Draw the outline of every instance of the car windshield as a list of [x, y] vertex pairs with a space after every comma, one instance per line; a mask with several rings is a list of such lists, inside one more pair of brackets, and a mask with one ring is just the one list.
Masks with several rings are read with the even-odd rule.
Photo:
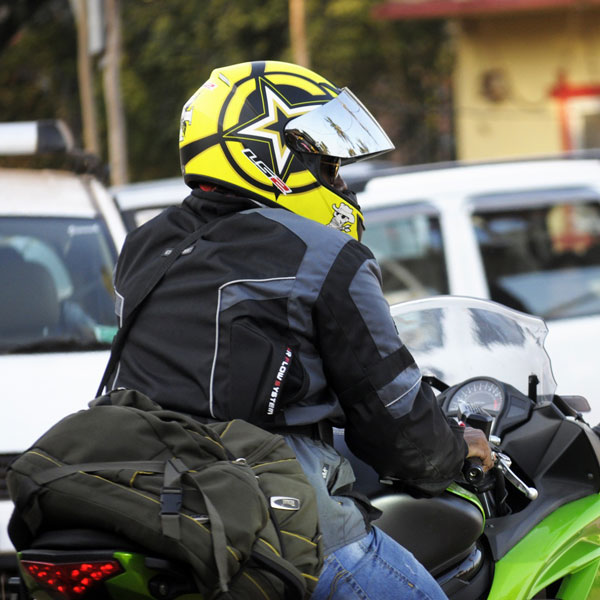
[[439, 215], [431, 205], [418, 203], [382, 210], [372, 210], [365, 212], [366, 228], [361, 241], [371, 249], [381, 268], [384, 293], [390, 304], [428, 296], [448, 293], [448, 283], [446, 273], [444, 251], [442, 240]]
[[116, 252], [104, 224], [95, 219], [32, 217], [1, 217], [0, 223], [0, 353], [64, 351], [86, 348], [90, 349], [108, 347], [116, 331], [117, 325], [114, 309], [114, 293], [112, 285], [112, 273], [116, 258]]
[[491, 298], [513, 308], [548, 319], [555, 319], [584, 316], [600, 313], [600, 204], [594, 201], [574, 203], [564, 203], [528, 208], [513, 208], [505, 210], [482, 210], [474, 212], [472, 218], [479, 244]]

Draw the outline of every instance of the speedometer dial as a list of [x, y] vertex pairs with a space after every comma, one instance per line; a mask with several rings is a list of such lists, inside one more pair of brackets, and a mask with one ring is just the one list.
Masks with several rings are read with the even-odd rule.
[[504, 392], [497, 382], [491, 379], [481, 378], [477, 378], [466, 382], [457, 389], [449, 400], [446, 410], [449, 414], [458, 414], [459, 403], [464, 403], [473, 407], [477, 407], [485, 411], [492, 416], [497, 416], [502, 407], [504, 400]]

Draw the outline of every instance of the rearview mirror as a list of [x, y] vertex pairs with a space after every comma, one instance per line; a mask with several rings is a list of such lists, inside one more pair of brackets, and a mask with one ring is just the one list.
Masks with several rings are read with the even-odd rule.
[[573, 395], [571, 396], [561, 396], [562, 399], [574, 410], [581, 413], [586, 412], [590, 412], [591, 408], [588, 401], [585, 397], [577, 395]]

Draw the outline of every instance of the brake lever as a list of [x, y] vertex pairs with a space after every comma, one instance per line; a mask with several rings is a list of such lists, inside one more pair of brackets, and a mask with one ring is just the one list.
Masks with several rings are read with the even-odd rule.
[[495, 467], [499, 469], [503, 474], [505, 478], [509, 481], [530, 500], [535, 500], [538, 496], [538, 492], [536, 488], [527, 486], [511, 469], [512, 461], [508, 456], [500, 452], [495, 452], [496, 456], [496, 462]]

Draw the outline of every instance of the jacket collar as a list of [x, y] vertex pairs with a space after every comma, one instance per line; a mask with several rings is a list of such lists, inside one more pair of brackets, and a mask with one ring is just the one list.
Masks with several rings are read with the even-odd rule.
[[[227, 191], [206, 191], [199, 189], [193, 189], [188, 197], [183, 201], [183, 205], [194, 212], [200, 215], [204, 221], [208, 221], [234, 213], [254, 208], [263, 207], [268, 205], [247, 197], [239, 196]], [[274, 205], [281, 209], [286, 210], [278, 205]]]

